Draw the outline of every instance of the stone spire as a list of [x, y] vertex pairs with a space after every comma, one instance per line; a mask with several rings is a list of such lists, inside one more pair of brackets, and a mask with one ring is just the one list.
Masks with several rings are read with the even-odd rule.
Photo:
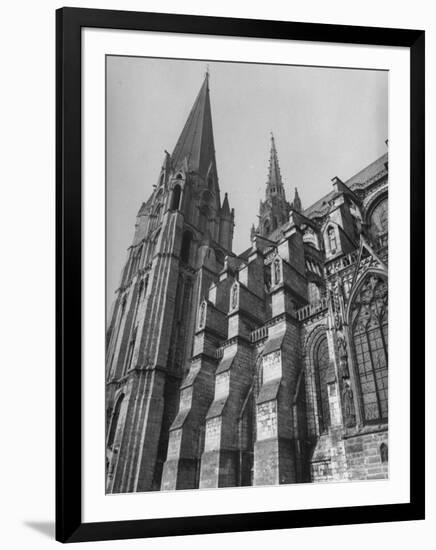
[[209, 72], [207, 71], [202, 85], [183, 129], [171, 156], [173, 168], [176, 169], [186, 167], [189, 171], [197, 173], [205, 179], [210, 176], [216, 181], [216, 165], [211, 110], [209, 92]]
[[295, 187], [295, 190], [294, 199], [291, 205], [292, 209], [297, 212], [301, 212], [302, 210], [302, 205], [301, 200], [299, 196], [297, 187]]
[[285, 194], [282, 180], [281, 175], [275, 141], [273, 133], [271, 131], [271, 142], [270, 155], [268, 177], [267, 185], [266, 190], [266, 194], [267, 198], [271, 196], [279, 196], [285, 198]]
[[285, 191], [280, 170], [274, 136], [271, 131], [271, 138], [270, 155], [268, 173], [268, 178], [265, 191], [265, 200], [260, 202], [259, 215], [259, 225], [257, 229], [257, 233], [264, 237], [268, 237], [279, 227], [288, 221], [288, 217], [290, 209], [290, 205], [286, 200]]

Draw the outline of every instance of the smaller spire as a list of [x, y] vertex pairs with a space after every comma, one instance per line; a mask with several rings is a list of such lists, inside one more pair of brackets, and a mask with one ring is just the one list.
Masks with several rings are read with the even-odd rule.
[[250, 240], [253, 241], [256, 235], [256, 229], [254, 223], [253, 223], [251, 227], [250, 234]]
[[225, 195], [221, 209], [221, 216], [226, 217], [230, 217], [231, 215], [228, 199], [228, 195], [226, 192]]
[[291, 205], [293, 210], [294, 210], [297, 212], [302, 212], [302, 205], [301, 200], [299, 196], [297, 187], [295, 187], [295, 190], [294, 199]]

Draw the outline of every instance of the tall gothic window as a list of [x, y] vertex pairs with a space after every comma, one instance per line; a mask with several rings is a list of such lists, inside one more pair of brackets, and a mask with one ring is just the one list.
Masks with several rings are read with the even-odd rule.
[[353, 338], [356, 367], [359, 384], [358, 390], [361, 409], [363, 413], [363, 420], [368, 423], [372, 422], [387, 421], [388, 415], [388, 288], [386, 279], [372, 273], [365, 281], [353, 302], [351, 311]]
[[327, 338], [324, 334], [316, 343], [314, 349], [314, 363], [315, 373], [316, 393], [317, 401], [320, 432], [325, 434], [330, 424], [330, 414], [328, 397], [327, 380], [330, 359], [329, 358], [329, 352], [328, 347]]
[[141, 281], [139, 286], [138, 291], [133, 317], [131, 325], [131, 335], [125, 364], [123, 374], [127, 373], [131, 367], [136, 340], [137, 328], [137, 319], [139, 307], [146, 289], [148, 281], [148, 276], [145, 281]]
[[180, 185], [177, 184], [174, 188], [172, 194], [171, 206], [171, 210], [178, 210], [180, 206], [181, 189]]
[[181, 253], [180, 257], [182, 262], [187, 263], [189, 262], [190, 253], [192, 238], [192, 233], [189, 231], [185, 231], [183, 234], [181, 249]]
[[107, 448], [111, 448], [114, 442], [120, 413], [122, 403], [124, 398], [124, 394], [121, 394], [117, 400], [113, 413], [110, 425], [107, 442]]
[[132, 335], [129, 344], [124, 372], [123, 374], [125, 374], [130, 370], [132, 363], [133, 355], [136, 341], [137, 327], [135, 327], [132, 333]]
[[126, 298], [124, 297], [122, 301], [121, 306], [119, 310], [118, 316], [116, 324], [116, 329], [114, 333], [113, 332], [113, 337], [110, 343], [110, 347], [112, 347], [111, 358], [109, 364], [110, 373], [112, 374], [113, 368], [113, 363], [118, 341], [120, 330], [124, 315], [126, 307]]
[[327, 232], [329, 247], [329, 249], [332, 254], [336, 253], [337, 245], [337, 243], [335, 231], [334, 227], [329, 227]]

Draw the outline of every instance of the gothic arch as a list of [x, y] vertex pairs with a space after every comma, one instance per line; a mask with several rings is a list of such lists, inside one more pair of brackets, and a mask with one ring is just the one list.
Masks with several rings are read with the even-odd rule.
[[314, 328], [305, 340], [304, 346], [306, 378], [310, 391], [307, 397], [314, 412], [314, 416], [317, 434], [321, 435], [326, 432], [330, 424], [330, 416], [327, 385], [327, 378], [331, 360], [329, 352], [327, 336], [327, 326], [323, 324]]
[[388, 193], [387, 189], [382, 189], [375, 193], [371, 198], [371, 199], [366, 206], [365, 213], [365, 224], [368, 232], [372, 240], [376, 241], [378, 236], [388, 232], [387, 224], [388, 222]]
[[388, 276], [387, 272], [380, 268], [370, 267], [363, 272], [359, 277], [355, 283], [350, 291], [346, 308], [345, 316], [350, 324], [350, 316], [352, 304], [355, 299], [357, 294], [360, 290], [366, 278], [372, 274], [384, 278], [387, 282]]
[[371, 193], [364, 199], [362, 207], [365, 220], [367, 219], [368, 214], [376, 204], [385, 198], [388, 198], [388, 189], [387, 184], [382, 187]]

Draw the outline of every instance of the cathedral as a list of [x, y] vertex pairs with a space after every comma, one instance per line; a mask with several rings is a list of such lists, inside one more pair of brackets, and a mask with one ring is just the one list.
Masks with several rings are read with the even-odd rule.
[[171, 155], [167, 151], [151, 196], [139, 207], [134, 233], [107, 328], [106, 357], [106, 493], [114, 493], [376, 479], [388, 478], [388, 153], [379, 158], [346, 181], [333, 177], [330, 192], [308, 207], [303, 206], [296, 188], [290, 203], [282, 178], [275, 139], [271, 134], [270, 157], [265, 191], [247, 249], [240, 255], [232, 251], [235, 213], [229, 196], [220, 194], [213, 134], [208, 73]]

